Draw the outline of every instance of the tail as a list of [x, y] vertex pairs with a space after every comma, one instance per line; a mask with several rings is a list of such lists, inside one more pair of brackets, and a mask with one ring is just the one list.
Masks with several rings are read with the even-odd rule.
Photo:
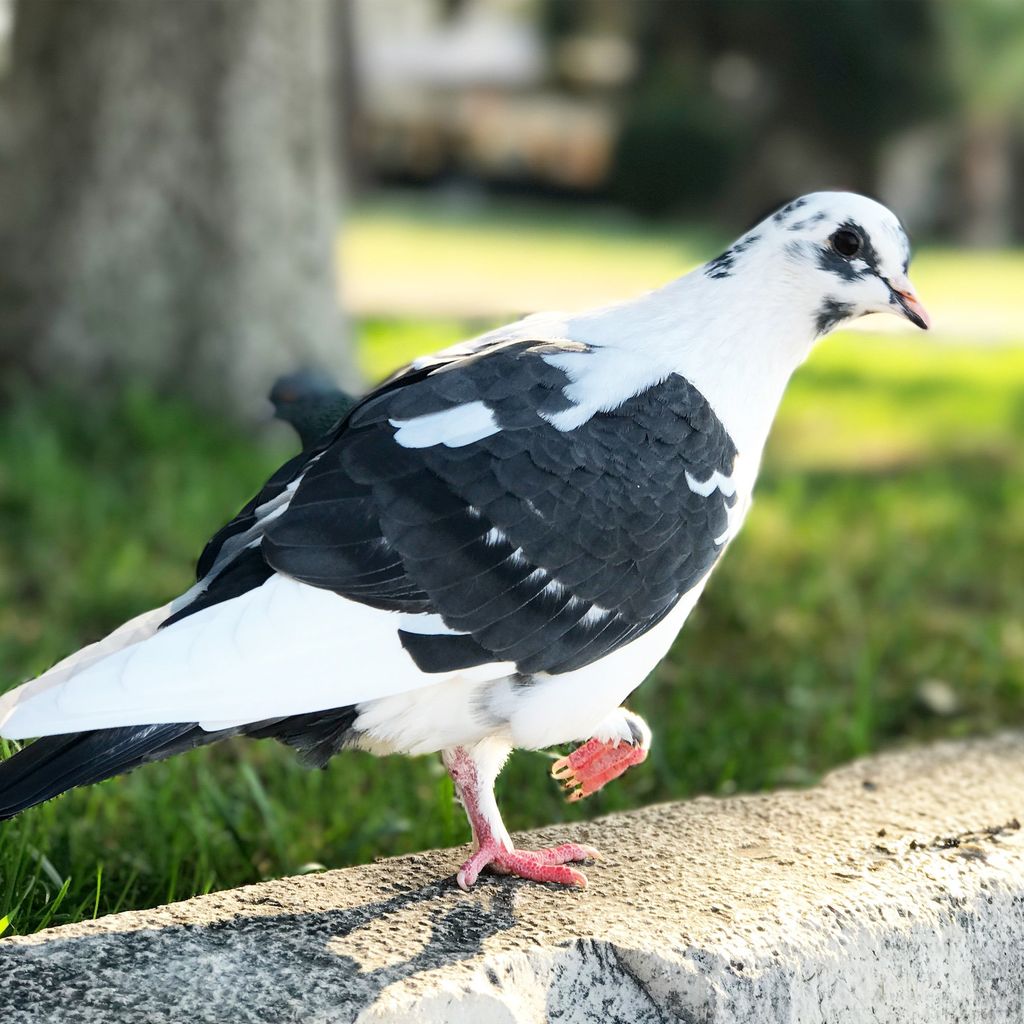
[[206, 731], [193, 722], [103, 729], [40, 738], [0, 764], [0, 820], [4, 820], [75, 787], [95, 783], [148, 763], [168, 757], [223, 738], [236, 730]]
[[349, 706], [326, 711], [293, 716], [218, 730], [206, 730], [196, 723], [185, 723], [120, 727], [41, 737], [0, 764], [0, 820], [4, 820], [75, 787], [95, 783], [144, 765], [235, 735], [246, 735], [256, 739], [274, 739], [299, 751], [300, 760], [309, 767], [322, 767], [353, 739], [352, 726], [357, 716], [356, 707]]

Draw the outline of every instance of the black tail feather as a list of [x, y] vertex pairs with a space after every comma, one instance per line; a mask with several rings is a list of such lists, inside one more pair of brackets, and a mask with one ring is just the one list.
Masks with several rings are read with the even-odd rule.
[[243, 727], [245, 734], [253, 738], [272, 738], [297, 750], [300, 762], [309, 768], [321, 768], [326, 766], [327, 762], [352, 740], [352, 726], [359, 714], [354, 705], [320, 712], [307, 713], [250, 725]]
[[39, 738], [0, 764], [0, 820], [4, 820], [75, 787], [92, 784], [147, 764], [238, 734], [259, 738], [273, 738], [296, 749], [305, 765], [321, 767], [350, 740], [356, 712], [353, 706], [265, 721], [220, 731], [207, 731], [194, 722], [112, 728]]
[[207, 732], [194, 723], [173, 724], [112, 728], [40, 738], [0, 764], [0, 821], [75, 787], [95, 783], [138, 767], [222, 738], [231, 732]]

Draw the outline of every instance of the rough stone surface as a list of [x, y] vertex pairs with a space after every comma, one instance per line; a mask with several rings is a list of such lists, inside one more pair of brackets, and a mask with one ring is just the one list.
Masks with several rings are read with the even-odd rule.
[[51, 1021], [188, 1022], [430, 1022], [602, 1022], [716, 1024], [727, 1022], [1010, 1022], [1024, 1017], [1024, 735], [949, 745], [864, 760], [829, 776], [816, 789], [658, 806], [581, 825], [519, 837], [526, 844], [571, 839], [604, 847], [610, 856], [588, 869], [591, 887], [583, 893], [488, 876], [468, 895], [455, 888], [452, 875], [465, 849], [433, 852], [347, 870], [266, 883], [142, 912], [127, 913], [0, 943], [0, 1019], [6, 1024]]

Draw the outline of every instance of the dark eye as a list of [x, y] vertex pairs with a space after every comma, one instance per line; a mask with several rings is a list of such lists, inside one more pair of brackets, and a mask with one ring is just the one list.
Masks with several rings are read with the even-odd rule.
[[862, 239], [855, 231], [845, 228], [841, 228], [834, 233], [830, 240], [833, 248], [837, 253], [846, 258], [852, 258], [858, 254], [862, 246]]

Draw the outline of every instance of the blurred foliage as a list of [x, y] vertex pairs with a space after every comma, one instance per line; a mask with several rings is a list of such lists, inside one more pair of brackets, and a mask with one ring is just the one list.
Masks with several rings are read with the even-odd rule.
[[735, 113], [681, 88], [673, 76], [667, 75], [645, 85], [629, 103], [617, 144], [615, 161], [608, 187], [612, 197], [628, 209], [652, 216], [680, 209], [702, 209], [725, 196], [733, 167], [742, 153], [742, 126], [738, 127]]
[[[942, 347], [913, 336], [889, 338], [847, 334], [824, 344], [793, 383], [777, 425], [751, 517], [670, 656], [630, 703], [658, 727], [651, 759], [583, 805], [563, 805], [543, 753], [516, 753], [499, 784], [499, 797], [511, 828], [590, 816], [655, 800], [810, 781], [830, 766], [897, 740], [981, 732], [1024, 722], [1024, 446], [1024, 350]], [[334, 867], [468, 839], [467, 827], [437, 760], [343, 754], [321, 773], [301, 770], [290, 752], [274, 744], [238, 741], [197, 752], [67, 796], [0, 826], [0, 914], [15, 933], [323, 865]], [[26, 391], [0, 415], [0, 659], [9, 682], [43, 669], [62, 654], [186, 587], [201, 543], [294, 447], [284, 427], [261, 437], [243, 436], [177, 402], [137, 392], [95, 410]], [[411, 355], [459, 338], [464, 324], [376, 320], [363, 325], [364, 364], [376, 377]], [[927, 687], [950, 692], [953, 706], [937, 709]]]
[[970, 0], [970, 2], [944, 2], [938, 9], [950, 58], [952, 78], [967, 107], [982, 116], [1007, 114], [1024, 121], [1024, 13], [1018, 0]]
[[705, 210], [708, 203], [741, 203], [740, 218], [751, 215], [751, 204], [776, 198], [778, 183], [764, 179], [773, 143], [784, 135], [787, 147], [802, 137], [818, 170], [827, 170], [846, 187], [872, 192], [879, 150], [891, 135], [933, 115], [950, 104], [955, 88], [943, 58], [945, 37], [939, 28], [938, 5], [932, 0], [832, 0], [826, 4], [799, 0], [719, 0], [715, 2], [662, 2], [610, 3], [606, 0], [547, 0], [545, 26], [554, 42], [577, 33], [603, 31], [628, 36], [640, 56], [638, 73], [621, 99], [625, 117], [609, 188], [614, 198], [644, 213]]

